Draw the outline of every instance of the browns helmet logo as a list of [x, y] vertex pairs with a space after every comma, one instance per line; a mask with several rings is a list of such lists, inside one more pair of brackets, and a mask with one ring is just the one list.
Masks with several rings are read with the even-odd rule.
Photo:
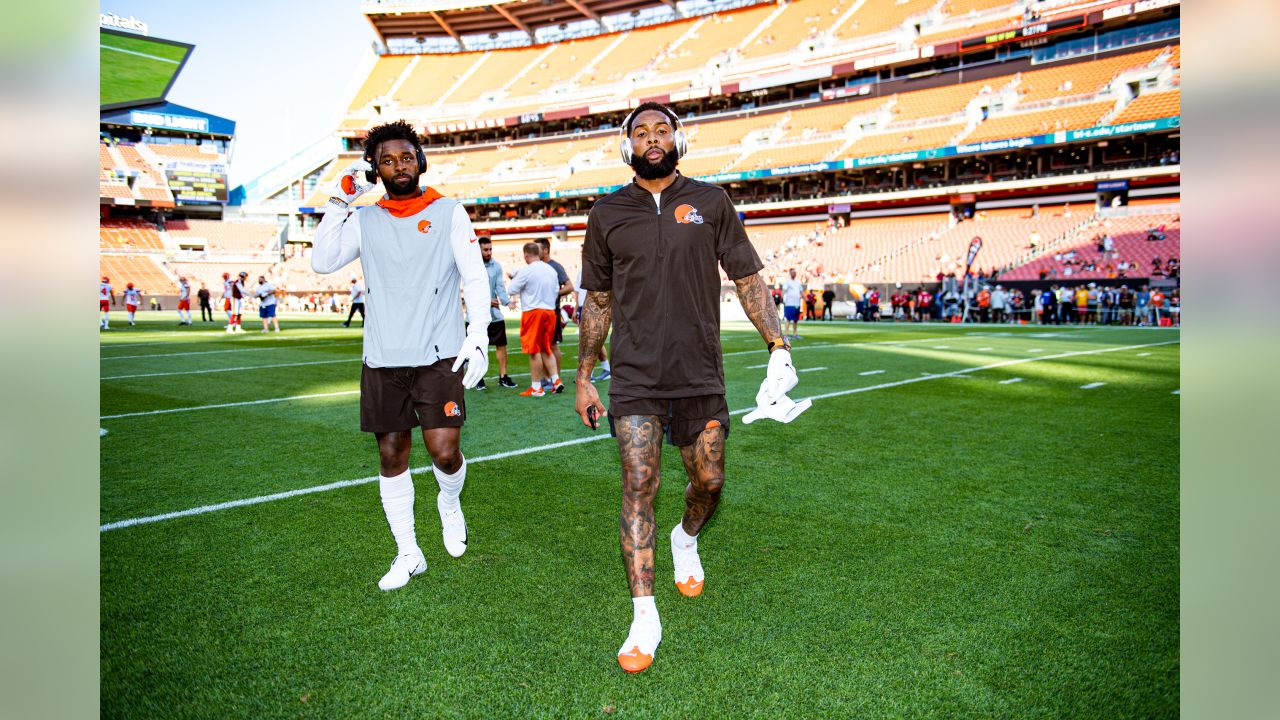
[[428, 233], [430, 229], [431, 225], [431, 221], [423, 219], [419, 222], [418, 227], [419, 232], [424, 233]]
[[699, 224], [703, 224], [704, 220], [698, 213], [695, 207], [688, 204], [682, 204], [675, 209], [674, 214], [676, 221], [681, 224], [688, 224], [692, 223]]
[[354, 179], [349, 175], [341, 177], [341, 188], [344, 193], [348, 195], [354, 194], [356, 189]]
[[443, 409], [445, 416], [450, 417], [456, 417], [461, 416], [461, 411], [456, 402], [450, 401], [446, 402]]

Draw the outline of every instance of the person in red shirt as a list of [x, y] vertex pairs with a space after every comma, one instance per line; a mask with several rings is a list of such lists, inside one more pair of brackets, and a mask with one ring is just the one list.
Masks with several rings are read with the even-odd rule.
[[920, 322], [927, 321], [931, 318], [931, 309], [933, 298], [932, 294], [926, 289], [922, 288], [919, 293], [915, 309], [915, 319]]
[[1161, 315], [1165, 301], [1165, 296], [1161, 290], [1155, 289], [1151, 294], [1149, 304], [1154, 320], [1154, 325], [1158, 327], [1160, 326]]
[[989, 287], [985, 286], [979, 293], [977, 297], [978, 306], [979, 310], [980, 322], [985, 323], [989, 322], [989, 318], [991, 299], [991, 293]]

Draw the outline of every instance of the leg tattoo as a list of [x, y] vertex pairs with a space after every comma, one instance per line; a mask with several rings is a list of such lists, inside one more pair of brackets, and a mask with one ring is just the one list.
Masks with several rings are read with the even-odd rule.
[[622, 476], [622, 503], [620, 519], [620, 538], [624, 565], [633, 597], [653, 595], [655, 534], [653, 505], [660, 483], [660, 467], [662, 427], [657, 416], [636, 416], [619, 417], [614, 423], [620, 453]]
[[723, 426], [717, 425], [700, 434], [693, 444], [681, 448], [681, 456], [690, 481], [685, 492], [686, 508], [682, 521], [683, 530], [692, 537], [698, 534], [717, 509], [724, 480], [724, 463], [725, 431]]

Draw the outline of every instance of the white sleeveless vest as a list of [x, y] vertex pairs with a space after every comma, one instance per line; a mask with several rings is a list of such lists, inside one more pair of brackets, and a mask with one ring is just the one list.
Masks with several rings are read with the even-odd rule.
[[419, 367], [432, 364], [441, 359], [456, 357], [465, 335], [460, 292], [461, 277], [450, 245], [451, 227], [457, 201], [440, 197], [417, 214], [399, 219], [383, 208], [375, 205], [363, 208], [357, 213], [361, 237], [360, 255], [365, 279], [365, 310], [368, 318], [364, 330], [363, 357], [369, 367]]

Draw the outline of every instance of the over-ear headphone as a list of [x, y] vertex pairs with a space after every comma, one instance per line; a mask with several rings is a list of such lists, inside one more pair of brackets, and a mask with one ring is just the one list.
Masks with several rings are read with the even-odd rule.
[[[368, 183], [375, 184], [378, 180], [376, 169], [377, 165], [372, 156], [373, 149], [366, 146], [364, 158], [374, 170], [365, 171], [365, 178]], [[419, 174], [424, 173], [427, 168], [427, 162], [425, 155], [421, 147], [416, 147], [416, 157], [419, 169]]]
[[[633, 151], [629, 133], [629, 129], [634, 116], [638, 113], [639, 107], [628, 114], [619, 130], [619, 148], [622, 160], [625, 164], [630, 165], [633, 157]], [[662, 110], [673, 122], [675, 126], [674, 140], [676, 157], [678, 159], [682, 157], [687, 153], [688, 147], [687, 137], [681, 122], [674, 112], [664, 106]]]

